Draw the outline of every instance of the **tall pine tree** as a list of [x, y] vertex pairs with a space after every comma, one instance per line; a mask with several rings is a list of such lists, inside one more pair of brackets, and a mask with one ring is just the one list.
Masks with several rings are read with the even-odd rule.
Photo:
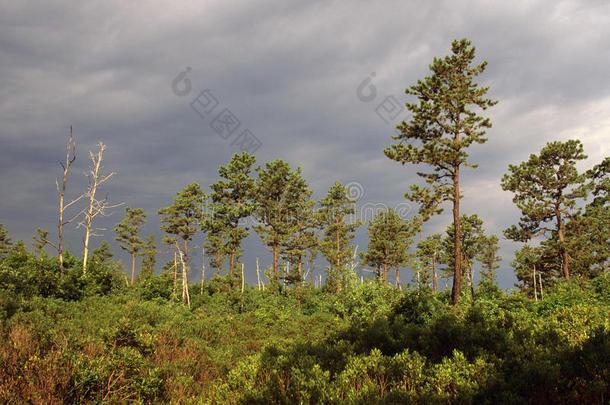
[[452, 41], [452, 54], [442, 59], [436, 57], [430, 67], [432, 74], [406, 90], [406, 94], [418, 97], [418, 103], [406, 103], [406, 107], [414, 115], [409, 123], [404, 122], [397, 127], [402, 133], [392, 138], [401, 141], [385, 149], [386, 156], [403, 164], [424, 164], [434, 169], [430, 172], [417, 172], [430, 186], [414, 186], [407, 197], [425, 207], [424, 213], [431, 214], [438, 212], [438, 207], [442, 202], [449, 201], [453, 203], [454, 245], [452, 304], [458, 305], [461, 287], [460, 205], [460, 170], [462, 166], [473, 167], [477, 166], [468, 162], [467, 148], [473, 144], [486, 142], [485, 130], [491, 127], [490, 120], [478, 114], [477, 110], [484, 110], [497, 103], [485, 97], [489, 87], [480, 87], [473, 80], [486, 69], [487, 62], [472, 66], [475, 56], [475, 49], [467, 39]]
[[278, 278], [278, 260], [281, 247], [286, 244], [293, 231], [291, 222], [293, 197], [289, 192], [294, 177], [289, 164], [280, 159], [271, 162], [267, 162], [264, 167], [257, 168], [258, 176], [256, 180], [256, 190], [255, 194], [256, 208], [254, 212], [256, 218], [261, 224], [253, 227], [264, 243], [271, 251], [273, 255], [273, 275]]

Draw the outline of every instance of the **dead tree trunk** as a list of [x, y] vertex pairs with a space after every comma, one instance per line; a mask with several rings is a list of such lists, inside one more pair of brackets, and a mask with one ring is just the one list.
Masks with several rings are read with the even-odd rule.
[[258, 290], [261, 290], [261, 281], [260, 276], [259, 263], [259, 259], [257, 256], [256, 260], [256, 264], [257, 280]]
[[83, 275], [86, 274], [86, 270], [89, 248], [89, 240], [91, 236], [101, 236], [94, 233], [96, 229], [91, 229], [94, 218], [98, 215], [107, 216], [106, 209], [117, 207], [122, 204], [108, 205], [108, 195], [102, 200], [97, 200], [95, 197], [98, 187], [111, 178], [115, 173], [113, 172], [105, 176], [101, 175], [101, 165], [103, 158], [103, 153], [106, 147], [101, 141], [98, 144], [99, 149], [96, 155], [89, 151], [92, 165], [88, 174], [89, 182], [88, 191], [83, 195], [90, 200], [87, 207], [76, 216], [84, 215], [84, 219], [78, 225], [85, 227], [84, 245], [83, 254], [83, 263], [82, 267]]
[[241, 292], [242, 296], [243, 296], [245, 288], [245, 280], [244, 265], [245, 264], [241, 263], [241, 280], [242, 278], [241, 287]]
[[188, 242], [185, 238], [184, 243], [184, 255], [179, 251], [182, 263], [182, 299], [184, 305], [190, 308], [190, 300], [188, 288]]
[[310, 259], [309, 267], [310, 275], [310, 283], [313, 288], [314, 284], [314, 259]]
[[536, 302], [537, 300], [537, 286], [536, 273], [536, 269], [534, 264], [533, 269], [533, 280], [534, 298]]
[[[175, 242], [175, 246], [181, 262], [182, 268], [182, 296], [183, 304], [189, 308], [190, 308], [190, 299], [188, 290], [187, 267], [186, 245], [185, 246], [185, 250], [184, 255], [179, 247], [177, 242]], [[186, 241], [185, 239], [185, 245]]]
[[[65, 224], [63, 218], [63, 213], [68, 206], [64, 207], [64, 200], [66, 188], [68, 170], [76, 158], [75, 147], [73, 140], [72, 127], [70, 125], [70, 134], [66, 149], [66, 156], [65, 163], [60, 163], [63, 169], [61, 190], [58, 183], [56, 180], [56, 185], [59, 192], [58, 224], [58, 245], [57, 245], [59, 265], [60, 275], [60, 279], [63, 278], [64, 265], [63, 262], [63, 228]], [[73, 202], [67, 205], [72, 205]]]
[[206, 247], [202, 246], [202, 274], [201, 283], [200, 294], [203, 295], [204, 288], [205, 272], [205, 248]]
[[173, 277], [173, 290], [172, 294], [174, 299], [176, 298], [177, 280], [177, 251], [174, 251], [174, 263], [173, 268], [174, 272]]

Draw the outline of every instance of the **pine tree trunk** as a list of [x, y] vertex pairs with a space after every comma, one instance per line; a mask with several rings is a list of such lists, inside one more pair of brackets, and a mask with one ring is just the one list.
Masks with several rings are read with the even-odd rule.
[[230, 261], [230, 270], [229, 272], [230, 278], [232, 281], [233, 275], [234, 264], [235, 256], [235, 252], [233, 251], [231, 252]]
[[438, 291], [438, 283], [436, 265], [436, 253], [434, 253], [433, 256], [432, 260], [433, 278], [433, 291], [436, 292]]
[[299, 310], [301, 307], [301, 293], [302, 273], [302, 263], [300, 259], [299, 260], [297, 268], [298, 281], [297, 286], [297, 306]]
[[384, 270], [383, 279], [385, 285], [387, 283], [388, 273], [388, 269], [387, 262], [384, 262], [383, 267], [384, 265]]
[[273, 246], [273, 269], [275, 278], [277, 279], [278, 277], [277, 261], [278, 255], [278, 248], [277, 243], [274, 243]]
[[474, 270], [471, 264], [469, 267], [469, 271], [470, 287], [472, 300], [474, 303], [475, 299], [474, 280]]
[[565, 249], [564, 240], [565, 242], [564, 235], [564, 225], [562, 220], [561, 215], [557, 209], [556, 211], [558, 227], [558, 237], [560, 244], [560, 254], [562, 262], [562, 269], [565, 279], [569, 281], [570, 279], [569, 267], [567, 250]]
[[131, 256], [132, 256], [131, 276], [131, 282], [132, 286], [134, 284], [135, 272], [135, 252], [132, 252]]
[[396, 279], [397, 287], [399, 291], [402, 291], [402, 288], [400, 278], [399, 266], [397, 264], [395, 271], [396, 269]]
[[[454, 184], [453, 191], [453, 208], [454, 234], [454, 262], [455, 262], [453, 283], [452, 290], [451, 305], [458, 306], [461, 292], [461, 258], [462, 254], [461, 249], [461, 235], [459, 211], [459, 200], [460, 196], [459, 185], [459, 166], [454, 167], [454, 176], [453, 180]], [[459, 135], [455, 139], [459, 142]]]
[[206, 247], [202, 246], [202, 275], [201, 282], [200, 295], [203, 295], [204, 288], [205, 272], [205, 248]]
[[[340, 234], [338, 230], [336, 232], [336, 267], [337, 265], [336, 274], [336, 291], [337, 295], [340, 292], [341, 288], [341, 268], [340, 247]], [[337, 222], [337, 226], [339, 224], [338, 220]]]

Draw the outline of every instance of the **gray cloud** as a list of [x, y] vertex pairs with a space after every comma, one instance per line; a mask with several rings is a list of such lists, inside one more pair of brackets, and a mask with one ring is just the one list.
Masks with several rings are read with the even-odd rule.
[[[1, 2], [0, 11], [0, 138], [1, 142], [0, 217], [15, 239], [29, 239], [37, 226], [55, 230], [56, 193], [54, 179], [59, 173], [68, 125], [74, 125], [79, 155], [70, 180], [69, 194], [74, 195], [83, 190], [88, 151], [101, 139], [108, 145], [105, 167], [118, 173], [106, 189], [114, 200], [146, 209], [150, 220], [145, 232], [158, 232], [157, 209], [170, 203], [176, 191], [194, 180], [206, 185], [216, 180], [218, 165], [225, 164], [238, 149], [219, 137], [188, 105], [197, 92], [207, 88], [264, 143], [257, 153], [259, 163], [280, 157], [302, 168], [319, 199], [334, 180], [360, 182], [366, 193], [361, 202], [399, 204], [410, 183], [418, 181], [414, 167], [404, 167], [385, 158], [382, 152], [394, 130], [376, 115], [375, 106], [387, 95], [405, 103], [404, 89], [424, 76], [433, 57], [447, 55], [452, 38], [469, 37], [477, 47], [478, 59], [490, 62], [481, 80], [500, 103], [488, 113], [494, 124], [486, 144], [472, 148], [471, 157], [481, 168], [464, 172], [464, 213], [480, 213], [489, 232], [498, 233], [519, 217], [509, 195], [498, 184], [509, 163], [519, 163], [550, 140], [580, 137], [591, 159], [583, 165], [589, 167], [609, 154], [610, 124], [610, 83], [606, 76], [610, 61], [607, 45], [610, 8], [604, 1], [520, 2], [490, 4], [482, 1], [436, 2], [291, 2], [265, 1], [234, 6], [228, 3], [93, 2], [79, 3], [60, 1], [42, 2]], [[173, 78], [189, 65], [193, 91], [188, 97], [176, 97], [169, 86]], [[356, 97], [356, 87], [373, 71], [378, 97], [367, 104]], [[508, 265], [516, 244], [502, 241], [502, 286], [509, 287], [514, 281]], [[251, 268], [257, 255], [268, 264], [269, 257], [254, 235], [247, 240], [246, 266]], [[450, 221], [445, 214], [429, 223], [429, 232], [441, 232]], [[121, 209], [99, 224], [109, 229], [122, 218]], [[81, 231], [69, 231], [71, 244], [79, 251]], [[366, 244], [363, 226], [356, 241], [362, 250]]]

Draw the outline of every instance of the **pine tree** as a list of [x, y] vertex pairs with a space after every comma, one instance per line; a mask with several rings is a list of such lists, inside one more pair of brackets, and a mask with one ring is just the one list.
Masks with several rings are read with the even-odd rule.
[[98, 248], [92, 252], [92, 260], [96, 261], [101, 264], [109, 264], [114, 255], [111, 250], [110, 244], [105, 240], [103, 240]]
[[310, 285], [314, 287], [314, 278], [315, 262], [318, 255], [320, 251], [320, 242], [317, 230], [320, 226], [319, 217], [316, 212], [314, 212], [315, 220], [315, 226], [316, 230], [305, 231], [303, 241], [303, 245], [307, 257], [307, 261], [309, 264], [309, 269], [308, 269], [310, 280]]
[[360, 252], [361, 264], [365, 266], [370, 266], [374, 268], [377, 280], [387, 283], [387, 279], [390, 255], [385, 226], [384, 221], [386, 214], [384, 210], [375, 215], [369, 222], [367, 226], [367, 231], [369, 239], [366, 251]]
[[205, 222], [206, 238], [205, 247], [207, 254], [210, 258], [210, 265], [217, 270], [217, 274], [220, 274], [220, 272], [223, 267], [226, 257], [230, 252], [228, 248], [227, 235], [224, 229], [222, 219], [213, 215]]
[[155, 234], [151, 233], [145, 240], [143, 245], [142, 252], [143, 256], [141, 264], [141, 269], [137, 277], [137, 281], [142, 281], [151, 278], [154, 274], [157, 258], [156, 260], [157, 251], [155, 239]]
[[327, 195], [320, 202], [320, 219], [324, 232], [324, 236], [320, 243], [320, 250], [331, 266], [331, 272], [329, 275], [329, 280], [335, 293], [339, 293], [341, 289], [345, 261], [352, 256], [352, 250], [350, 243], [354, 236], [355, 231], [361, 223], [360, 221], [354, 221], [348, 224], [348, 216], [355, 214], [355, 201], [349, 197], [347, 189], [337, 181], [330, 188]]
[[143, 246], [144, 243], [138, 234], [141, 228], [146, 222], [146, 215], [142, 208], [132, 209], [128, 205], [125, 209], [125, 218], [115, 226], [114, 230], [117, 234], [115, 240], [119, 242], [120, 247], [131, 255], [131, 284], [133, 284], [135, 279], [135, 263], [137, 254]]
[[12, 240], [8, 235], [8, 231], [4, 228], [4, 224], [0, 223], [0, 260], [4, 260], [4, 259], [11, 249], [12, 245], [13, 245]]
[[[566, 225], [566, 247], [570, 260], [570, 273], [592, 278], [610, 269], [610, 157], [586, 172], [587, 182], [586, 188], [592, 191], [593, 198], [583, 209], [576, 214], [571, 215]], [[551, 239], [556, 239], [556, 233], [552, 233]]]
[[496, 286], [496, 275], [495, 271], [499, 268], [499, 263], [502, 259], [497, 253], [499, 249], [498, 238], [495, 234], [488, 237], [482, 236], [479, 247], [480, 249], [476, 256], [477, 260], [481, 263], [482, 267], [481, 276], [481, 284], [485, 284], [488, 286]]
[[286, 190], [289, 215], [287, 219], [289, 232], [288, 238], [285, 239], [280, 248], [284, 259], [293, 264], [295, 271], [285, 282], [290, 285], [295, 285], [297, 290], [297, 300], [299, 308], [301, 303], [301, 293], [303, 278], [303, 263], [308, 249], [315, 248], [316, 241], [315, 234], [315, 230], [318, 226], [318, 218], [314, 210], [315, 202], [311, 198], [313, 192], [308, 186], [301, 173], [301, 169], [299, 167], [291, 173], [287, 190]]
[[588, 183], [586, 187], [592, 191], [593, 199], [584, 207], [584, 211], [572, 216], [566, 226], [566, 248], [571, 259], [571, 272], [575, 271], [578, 274], [591, 278], [606, 271], [610, 270], [610, 157], [606, 157], [600, 164], [596, 165], [586, 173]]
[[273, 255], [273, 275], [278, 278], [278, 259], [281, 247], [286, 244], [293, 231], [290, 219], [292, 206], [295, 202], [291, 201], [292, 196], [289, 192], [292, 183], [295, 179], [288, 163], [279, 159], [274, 161], [266, 163], [264, 167], [257, 168], [258, 176], [256, 183], [255, 199], [256, 203], [254, 214], [260, 224], [253, 227], [264, 243], [271, 251]]
[[[484, 236], [482, 225], [483, 221], [475, 214], [470, 216], [463, 214], [460, 219], [461, 229], [459, 241], [462, 247], [460, 250], [461, 254], [460, 261], [462, 263], [460, 277], [467, 280], [471, 293], [474, 299], [474, 269], [473, 267], [476, 256], [480, 249], [481, 243]], [[443, 263], [447, 265], [447, 269], [450, 273], [450, 276], [455, 276], [455, 269], [456, 263], [454, 255], [455, 250], [454, 243], [456, 234], [454, 225], [450, 224], [446, 232], [446, 236], [442, 241], [443, 259]]]
[[[515, 259], [511, 262], [511, 266], [515, 269], [515, 274], [520, 284], [514, 284], [533, 298], [538, 297], [538, 292], [540, 288], [540, 280], [543, 279], [545, 284], [554, 277], [551, 271], [547, 271], [548, 267], [544, 264], [546, 260], [543, 247], [534, 247], [526, 244], [520, 249], [515, 252]], [[557, 255], [552, 255], [551, 258], [556, 259]]]
[[458, 305], [461, 288], [461, 275], [460, 214], [459, 201], [461, 197], [459, 180], [461, 166], [472, 167], [478, 166], [468, 162], [467, 148], [473, 144], [486, 142], [485, 129], [491, 128], [491, 121], [477, 114], [476, 109], [486, 109], [497, 102], [484, 97], [489, 88], [479, 86], [472, 80], [486, 69], [487, 62], [471, 67], [475, 54], [475, 49], [467, 39], [452, 41], [452, 54], [442, 59], [436, 57], [430, 67], [432, 74], [406, 90], [406, 93], [418, 97], [418, 103], [406, 103], [406, 107], [414, 115], [409, 123], [404, 122], [397, 127], [402, 133], [392, 138], [401, 141], [385, 149], [386, 156], [403, 164], [425, 164], [433, 168], [433, 172], [417, 172], [430, 186], [413, 186], [407, 198], [420, 203], [424, 208], [423, 213], [431, 215], [438, 212], [439, 205], [447, 200], [453, 203], [453, 222], [455, 230], [454, 251], [454, 273], [452, 293], [452, 305]]
[[[515, 195], [513, 201], [521, 211], [521, 217], [518, 226], [514, 225], [504, 231], [506, 237], [518, 241], [525, 242], [535, 237], [549, 233], [555, 233], [557, 237], [556, 250], [557, 254], [560, 259], [563, 276], [568, 280], [570, 279], [569, 260], [565, 236], [565, 218], [574, 214], [577, 200], [586, 196], [586, 190], [583, 186], [585, 181], [585, 175], [579, 174], [575, 165], [578, 160], [586, 159], [582, 145], [579, 140], [569, 140], [565, 142], [556, 141], [548, 143], [542, 149], [539, 155], [531, 154], [528, 160], [518, 165], [509, 165], [509, 174], [504, 174], [501, 185], [504, 190], [512, 191]], [[552, 227], [545, 225], [552, 222], [556, 224]]]
[[382, 275], [383, 282], [387, 283], [389, 268], [395, 268], [397, 285], [401, 289], [399, 268], [407, 263], [411, 256], [407, 252], [411, 243], [416, 228], [409, 223], [401, 219], [394, 209], [388, 208], [387, 210], [378, 212], [375, 217], [369, 223], [367, 228], [369, 236], [368, 251], [360, 254], [363, 264], [371, 266], [378, 270], [378, 275]]
[[[205, 202], [206, 196], [198, 183], [192, 183], [177, 194], [172, 205], [160, 209], [158, 212], [161, 217], [161, 229], [178, 239], [182, 239], [183, 247], [179, 252], [181, 256], [183, 280], [182, 291], [183, 305], [190, 306], [188, 294], [188, 243], [196, 233], [200, 231], [201, 224], [205, 220], [203, 209]], [[175, 243], [176, 248], [179, 248], [178, 243]]]
[[438, 267], [440, 254], [442, 234], [434, 234], [417, 243], [416, 256], [422, 264], [422, 273], [427, 275], [423, 279], [428, 278], [427, 274], [430, 273], [432, 280], [432, 288], [436, 293], [438, 290]]
[[36, 229], [37, 234], [33, 236], [33, 241], [32, 245], [36, 256], [46, 256], [45, 248], [48, 243], [48, 239], [49, 231], [41, 228]]
[[589, 181], [589, 186], [592, 190], [594, 198], [590, 205], [609, 207], [610, 201], [610, 157], [606, 157], [600, 164], [596, 165], [586, 173], [587, 178]]
[[249, 235], [248, 227], [241, 227], [241, 221], [251, 215], [254, 209], [253, 194], [255, 189], [254, 180], [251, 176], [252, 168], [256, 160], [254, 156], [242, 151], [242, 154], [235, 154], [227, 166], [221, 166], [218, 170], [221, 180], [209, 186], [213, 191], [210, 196], [211, 200], [212, 216], [205, 222], [205, 228], [208, 234], [208, 242], [205, 247], [214, 258], [213, 263], [217, 266], [222, 264], [226, 255], [230, 255], [229, 264], [229, 275], [232, 280], [236, 262], [242, 254], [241, 245], [243, 239]]

